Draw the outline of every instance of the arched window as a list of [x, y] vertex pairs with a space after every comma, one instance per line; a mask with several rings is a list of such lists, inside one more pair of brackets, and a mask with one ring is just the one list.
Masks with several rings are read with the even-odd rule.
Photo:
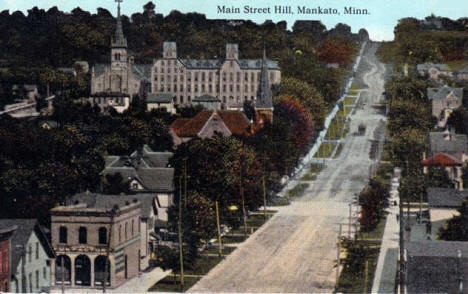
[[71, 262], [69, 257], [65, 255], [60, 255], [56, 257], [55, 266], [55, 284], [61, 284], [63, 280], [64, 284], [69, 284], [71, 280]]
[[91, 267], [90, 260], [86, 255], [79, 255], [75, 260], [75, 284], [77, 285], [86, 286], [90, 286]]
[[99, 244], [107, 244], [107, 229], [104, 227], [100, 227], [98, 231], [99, 239]]
[[62, 225], [59, 229], [59, 243], [65, 244], [67, 243], [68, 235], [67, 228], [63, 226]]
[[84, 227], [80, 227], [79, 230], [79, 244], [86, 244], [87, 242], [87, 229]]
[[[94, 265], [95, 285], [102, 285], [102, 284], [105, 278], [106, 279], [107, 283], [105, 284], [110, 285], [110, 279], [111, 265], [109, 259], [108, 260], [105, 256], [99, 255], [94, 261]], [[107, 273], [105, 276], [106, 268], [106, 259], [107, 261]]]

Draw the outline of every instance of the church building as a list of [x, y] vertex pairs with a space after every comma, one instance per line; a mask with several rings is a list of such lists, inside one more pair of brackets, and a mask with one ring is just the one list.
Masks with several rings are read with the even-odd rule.
[[123, 34], [120, 10], [120, 0], [116, 0], [118, 4], [118, 13], [116, 31], [111, 46], [111, 64], [97, 64], [92, 68], [91, 95], [90, 102], [101, 107], [112, 106], [118, 111], [122, 111], [126, 109], [134, 95], [141, 94], [164, 95], [164, 97], [172, 97], [172, 106], [185, 106], [196, 104], [200, 97], [211, 97], [215, 101], [219, 101], [221, 109], [242, 110], [245, 101], [251, 101], [257, 112], [272, 117], [273, 110], [272, 87], [281, 83], [281, 72], [277, 62], [267, 59], [265, 49], [262, 58], [256, 59], [239, 59], [239, 49], [238, 44], [232, 43], [225, 44], [225, 58], [209, 59], [179, 59], [176, 42], [164, 42], [162, 57], [154, 60], [152, 64], [140, 65], [134, 64], [133, 60], [128, 51], [127, 40]]

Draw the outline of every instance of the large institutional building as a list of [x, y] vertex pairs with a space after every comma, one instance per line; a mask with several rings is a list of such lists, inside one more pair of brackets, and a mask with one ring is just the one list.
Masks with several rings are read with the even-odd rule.
[[243, 107], [244, 101], [248, 100], [253, 101], [256, 109], [272, 110], [273, 105], [272, 101], [271, 86], [280, 83], [281, 77], [281, 72], [277, 62], [267, 59], [264, 51], [263, 58], [257, 59], [239, 59], [239, 53], [238, 44], [226, 43], [226, 51], [224, 59], [211, 59], [199, 60], [178, 58], [176, 42], [163, 42], [163, 57], [155, 60], [153, 64], [145, 65], [134, 64], [133, 57], [129, 54], [127, 41], [123, 33], [119, 2], [116, 32], [111, 45], [111, 64], [98, 64], [93, 67], [92, 72], [91, 92], [92, 96], [91, 102], [101, 106], [110, 105], [125, 108], [133, 95], [147, 93], [171, 95], [173, 105], [188, 105], [198, 98], [208, 95], [219, 101], [223, 109], [238, 109]]

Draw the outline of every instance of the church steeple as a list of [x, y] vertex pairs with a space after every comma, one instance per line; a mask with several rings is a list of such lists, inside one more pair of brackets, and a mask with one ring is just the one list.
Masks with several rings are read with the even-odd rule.
[[266, 55], [265, 47], [263, 51], [263, 56], [261, 69], [260, 76], [260, 83], [258, 89], [257, 98], [255, 104], [255, 109], [273, 109], [272, 93], [269, 81], [268, 62]]
[[121, 17], [121, 10], [120, 3], [124, 0], [115, 0], [118, 4], [117, 24], [115, 34], [112, 40], [111, 47], [111, 68], [114, 70], [119, 70], [124, 69], [128, 67], [127, 39], [125, 37], [123, 33]]
[[124, 35], [123, 33], [121, 17], [121, 8], [120, 3], [124, 1], [122, 0], [116, 0], [114, 1], [118, 3], [118, 7], [117, 22], [116, 29], [114, 37], [112, 41], [112, 48], [127, 48], [127, 40]]

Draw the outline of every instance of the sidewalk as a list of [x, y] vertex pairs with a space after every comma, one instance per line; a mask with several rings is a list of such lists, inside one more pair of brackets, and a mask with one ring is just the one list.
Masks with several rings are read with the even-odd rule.
[[138, 292], [136, 293], [148, 292], [148, 289], [154, 285], [157, 282], [161, 280], [170, 274], [171, 270], [164, 271], [160, 268], [155, 268], [148, 272], [143, 273], [139, 276], [132, 279], [128, 281], [122, 285], [108, 292], [115, 292], [113, 293], [119, 292], [123, 293]]
[[390, 192], [391, 197], [390, 206], [387, 211], [389, 212], [387, 216], [385, 228], [375, 274], [372, 289], [372, 293], [394, 293], [395, 289], [395, 280], [397, 272], [397, 264], [399, 253], [399, 206], [393, 204], [395, 200], [399, 204], [398, 188], [399, 184], [396, 184], [395, 179], [399, 180], [398, 176], [391, 179], [393, 184], [392, 184]]

